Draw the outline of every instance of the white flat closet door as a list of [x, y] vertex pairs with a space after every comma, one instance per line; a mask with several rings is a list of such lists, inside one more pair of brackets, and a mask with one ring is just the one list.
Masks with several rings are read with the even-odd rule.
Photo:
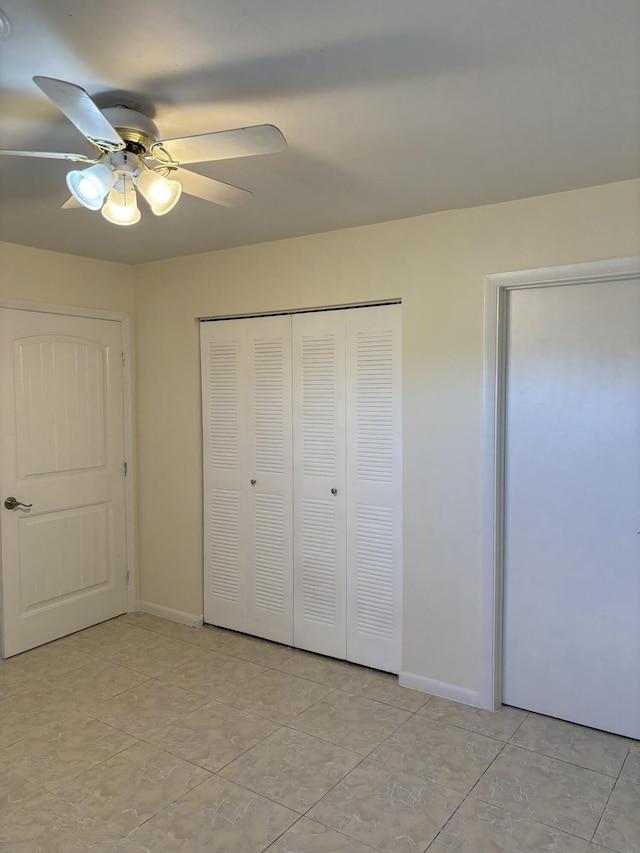
[[640, 280], [516, 290], [509, 294], [506, 436], [504, 688], [505, 703], [631, 737], [640, 738], [640, 535], [640, 359]]
[[402, 558], [402, 533], [401, 312], [400, 305], [388, 305], [345, 311], [346, 316], [347, 508], [347, 660], [397, 673], [401, 662]]
[[345, 492], [345, 410], [344, 363], [345, 311], [330, 311], [293, 315], [294, 413], [294, 641], [296, 646], [343, 659], [346, 655], [346, 595]]
[[204, 513], [204, 622], [241, 631], [247, 631], [247, 588], [248, 544], [246, 529], [249, 495], [248, 483], [249, 475], [246, 432], [249, 411], [246, 357], [246, 328], [244, 319], [201, 323], [201, 359], [203, 415]]
[[249, 407], [247, 434], [249, 481], [248, 519], [246, 532], [248, 541], [248, 632], [285, 644], [293, 644], [293, 572], [292, 425], [291, 316], [252, 318], [246, 321], [249, 392], [247, 396]]

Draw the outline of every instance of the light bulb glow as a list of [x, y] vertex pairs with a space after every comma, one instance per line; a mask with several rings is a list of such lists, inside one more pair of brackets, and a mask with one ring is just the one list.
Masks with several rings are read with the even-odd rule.
[[83, 195], [88, 199], [94, 200], [99, 198], [100, 194], [96, 186], [86, 177], [82, 177], [79, 182], [78, 187], [78, 192]]
[[98, 163], [84, 170], [73, 170], [67, 174], [66, 179], [68, 187], [75, 199], [88, 209], [99, 210], [105, 197], [113, 185], [116, 177], [112, 168], [104, 163]]
[[102, 209], [102, 214], [105, 219], [113, 224], [125, 226], [134, 224], [140, 221], [141, 215], [137, 205], [136, 195], [132, 186], [128, 181], [124, 183], [125, 192], [122, 192], [115, 188], [110, 191], [108, 198]]
[[159, 216], [169, 212], [176, 204], [180, 197], [182, 188], [180, 183], [166, 178], [151, 169], [144, 169], [137, 173], [135, 180], [136, 186], [149, 205], [153, 213]]
[[108, 202], [110, 209], [111, 216], [119, 222], [130, 224], [136, 217], [136, 213], [139, 213], [136, 208], [117, 203]]
[[150, 195], [154, 201], [160, 204], [166, 203], [171, 197], [171, 187], [167, 186], [164, 182], [154, 182], [150, 190]]

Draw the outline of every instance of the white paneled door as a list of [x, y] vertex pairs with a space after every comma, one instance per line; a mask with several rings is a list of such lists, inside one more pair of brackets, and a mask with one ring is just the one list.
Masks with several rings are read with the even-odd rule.
[[[0, 310], [0, 389], [1, 401], [0, 460], [2, 556], [2, 628], [3, 656], [10, 656], [127, 611], [127, 566], [124, 464], [122, 335], [121, 322], [4, 308]], [[11, 499], [31, 506], [12, 505]]]
[[640, 280], [628, 280], [515, 290], [509, 292], [506, 403], [504, 703], [631, 737], [640, 738], [640, 453]]

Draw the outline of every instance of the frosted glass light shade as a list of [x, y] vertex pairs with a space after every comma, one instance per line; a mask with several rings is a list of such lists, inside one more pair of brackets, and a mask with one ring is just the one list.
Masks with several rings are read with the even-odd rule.
[[148, 203], [153, 213], [158, 216], [166, 214], [175, 206], [179, 199], [182, 191], [181, 184], [174, 180], [170, 180], [149, 169], [141, 170], [135, 179], [136, 186]]
[[73, 170], [66, 175], [67, 184], [74, 198], [87, 208], [93, 210], [98, 210], [102, 205], [105, 197], [115, 182], [116, 177], [113, 170], [107, 165], [103, 163], [98, 163], [84, 170]]
[[101, 211], [104, 218], [113, 224], [124, 226], [135, 224], [140, 221], [141, 215], [137, 205], [136, 193], [131, 185], [126, 192], [121, 192], [114, 188], [110, 191], [109, 196]]

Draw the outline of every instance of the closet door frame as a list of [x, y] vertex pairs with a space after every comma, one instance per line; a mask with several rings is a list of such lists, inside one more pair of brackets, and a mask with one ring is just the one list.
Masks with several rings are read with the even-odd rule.
[[518, 289], [615, 282], [637, 278], [640, 274], [640, 256], [489, 275], [485, 278], [483, 436], [482, 584], [482, 679], [479, 697], [481, 709], [497, 710], [502, 706], [504, 570], [505, 448], [505, 409], [507, 352], [506, 348], [508, 291]]

